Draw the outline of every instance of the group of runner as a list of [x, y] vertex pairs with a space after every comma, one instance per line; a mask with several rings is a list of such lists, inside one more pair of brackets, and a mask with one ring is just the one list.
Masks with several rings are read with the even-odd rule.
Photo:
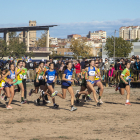
[[[65, 100], [67, 89], [71, 96], [71, 107], [70, 111], [74, 111], [78, 109], [74, 106], [74, 98], [76, 98], [76, 103], [79, 103], [80, 101], [79, 99], [81, 94], [83, 94], [82, 99], [87, 101], [91, 100], [90, 95], [92, 92], [93, 94], [94, 99], [96, 102], [97, 106], [100, 106], [104, 103], [101, 99], [104, 90], [103, 85], [101, 81], [101, 77], [100, 70], [98, 66], [99, 63], [98, 60], [94, 61], [95, 60], [90, 60], [85, 62], [85, 69], [82, 69], [81, 75], [82, 79], [81, 89], [77, 91], [75, 95], [73, 89], [72, 84], [74, 81], [77, 82], [77, 80], [73, 78], [72, 62], [67, 62], [64, 68], [63, 72], [61, 85], [62, 91], [62, 93], [58, 93], [58, 91], [55, 91], [55, 83], [57, 79], [58, 74], [54, 68], [54, 64], [48, 61], [45, 66], [43, 61], [40, 62], [38, 67], [36, 69], [35, 67], [35, 72], [34, 89], [30, 89], [29, 96], [30, 96], [34, 93], [40, 93], [39, 96], [34, 102], [36, 105], [40, 105], [40, 101], [42, 98], [43, 104], [50, 103], [50, 97], [52, 100], [54, 109], [59, 107], [59, 105], [57, 105], [55, 100], [55, 96], [57, 96]], [[21, 90], [21, 104], [27, 103], [26, 102], [27, 91], [26, 88], [26, 76], [27, 70], [25, 61], [19, 60], [16, 67], [15, 67], [14, 63], [11, 63], [9, 67], [9, 71], [6, 71], [6, 69], [2, 69], [1, 71], [0, 80], [0, 93], [3, 89], [3, 92], [1, 95], [2, 99], [4, 98], [5, 102], [9, 97], [9, 101], [7, 106], [5, 107], [8, 109], [12, 109], [11, 104], [12, 101], [16, 92]], [[118, 88], [120, 92], [123, 96], [124, 92], [125, 89], [127, 93], [127, 97], [125, 105], [131, 105], [129, 101], [130, 95], [130, 86], [128, 82], [130, 78], [131, 79], [133, 80], [130, 76], [130, 70], [129, 72], [130, 65], [129, 61], [126, 64], [126, 68], [122, 73], [120, 77], [121, 78], [120, 83]], [[94, 87], [98, 85], [98, 90], [96, 91]], [[18, 85], [18, 89], [14, 89], [16, 85]], [[99, 98], [97, 98], [96, 93], [100, 94], [99, 95]]]

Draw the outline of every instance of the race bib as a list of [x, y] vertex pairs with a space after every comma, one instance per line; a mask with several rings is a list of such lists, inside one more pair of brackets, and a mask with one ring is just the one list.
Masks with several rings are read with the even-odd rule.
[[89, 76], [95, 76], [95, 71], [90, 71], [89, 74]]
[[5, 82], [2, 82], [2, 87], [6, 86], [5, 85]]
[[127, 75], [126, 80], [129, 80], [129, 76], [128, 77]]
[[12, 74], [11, 77], [11, 79], [15, 79], [15, 74]]
[[96, 78], [101, 78], [98, 76], [96, 76]]
[[68, 78], [70, 81], [72, 77], [72, 75], [69, 75]]
[[33, 63], [30, 63], [30, 67], [33, 67]]
[[54, 76], [49, 76], [49, 80], [52, 81], [54, 80]]
[[43, 79], [43, 76], [40, 75], [39, 78], [40, 80]]
[[23, 77], [23, 75], [21, 74], [19, 74], [20, 79], [24, 78]]
[[24, 74], [23, 79], [27, 79], [27, 76], [25, 75]]
[[48, 76], [46, 74], [46, 80]]

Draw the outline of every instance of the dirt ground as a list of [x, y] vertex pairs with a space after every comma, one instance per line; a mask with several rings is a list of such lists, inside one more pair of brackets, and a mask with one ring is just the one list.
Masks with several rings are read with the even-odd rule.
[[[131, 89], [131, 96], [130, 101], [132, 104], [132, 106], [124, 106], [126, 96], [122, 96], [117, 92], [115, 92], [114, 88], [105, 88], [102, 98], [104, 104], [100, 107], [95, 107], [96, 104], [94, 100], [91, 102], [82, 102], [78, 105], [74, 104], [76, 105], [78, 110], [74, 112], [69, 112], [70, 106], [70, 96], [67, 91], [67, 96], [65, 100], [64, 100], [56, 96], [56, 103], [59, 104], [59, 109], [52, 109], [53, 104], [52, 103], [44, 105], [38, 106], [34, 106], [34, 101], [40, 94], [33, 94], [30, 98], [28, 95], [28, 104], [20, 105], [20, 95], [18, 92], [15, 96], [12, 105], [13, 109], [8, 111], [5, 107], [5, 102], [3, 101], [0, 102], [0, 113], [1, 111], [0, 120], [0, 140], [66, 140], [64, 139], [73, 140], [140, 140], [140, 99], [138, 99], [140, 96], [140, 89]], [[29, 82], [28, 87], [28, 92], [33, 87]], [[61, 92], [60, 86], [56, 86], [55, 89]], [[81, 87], [74, 87], [74, 92]], [[94, 95], [91, 95], [92, 100]]]

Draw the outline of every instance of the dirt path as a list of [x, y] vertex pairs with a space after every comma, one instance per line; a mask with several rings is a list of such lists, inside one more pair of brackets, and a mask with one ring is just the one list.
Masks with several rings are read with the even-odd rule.
[[[20, 105], [20, 94], [17, 93], [14, 98], [13, 105], [12, 103], [13, 110], [5, 110], [5, 102], [1, 100], [0, 107], [0, 113], [1, 111], [0, 120], [0, 140], [66, 140], [64, 139], [73, 140], [140, 140], [140, 100], [136, 99], [140, 97], [140, 89], [131, 89], [131, 97], [130, 101], [132, 104], [132, 106], [124, 106], [126, 96], [122, 96], [117, 92], [116, 92], [111, 88], [105, 88], [105, 90], [102, 99], [105, 103], [100, 107], [96, 107], [94, 100], [91, 102], [82, 102], [77, 106], [78, 110], [74, 112], [69, 112], [70, 106], [70, 96], [68, 92], [67, 95], [66, 100], [63, 100], [56, 96], [56, 103], [60, 105], [59, 109], [52, 109], [52, 103], [44, 106], [35, 106], [34, 101], [38, 96], [38, 94], [33, 94], [30, 98], [28, 96], [29, 104]], [[61, 87], [57, 85], [55, 89], [61, 92]], [[80, 87], [74, 87], [75, 92]], [[28, 92], [32, 86], [28, 86]]]

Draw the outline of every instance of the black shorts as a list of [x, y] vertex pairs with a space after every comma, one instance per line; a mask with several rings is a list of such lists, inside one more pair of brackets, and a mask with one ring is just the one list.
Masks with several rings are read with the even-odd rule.
[[72, 85], [66, 86], [62, 85], [61, 87], [62, 89], [66, 89]]
[[34, 86], [37, 87], [42, 86], [40, 85], [45, 85], [45, 80], [39, 80], [39, 82], [36, 82], [36, 80], [34, 80]]
[[52, 86], [54, 90], [55, 83], [54, 82], [52, 83], [47, 83], [46, 82], [47, 86], [53, 85]]
[[120, 83], [119, 86], [120, 88], [124, 88], [130, 84]]

